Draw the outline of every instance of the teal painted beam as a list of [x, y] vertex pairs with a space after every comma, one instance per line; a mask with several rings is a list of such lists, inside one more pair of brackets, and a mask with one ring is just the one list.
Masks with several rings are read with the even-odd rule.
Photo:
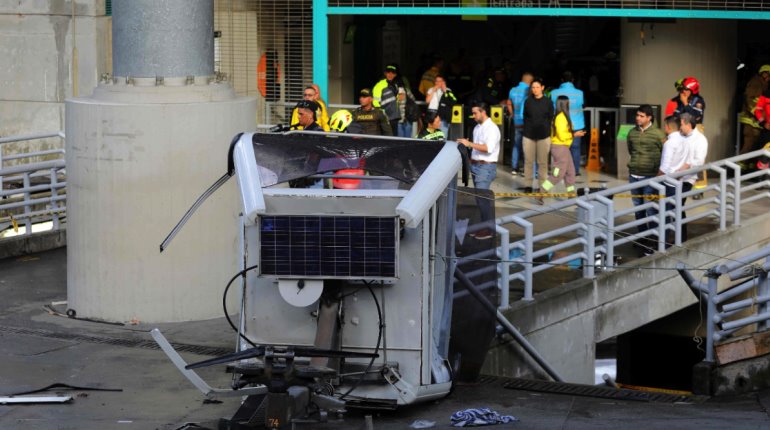
[[313, 33], [313, 82], [319, 85], [322, 94], [327, 101], [328, 99], [328, 67], [329, 63], [328, 56], [328, 13], [327, 0], [313, 0], [313, 13], [312, 17]]
[[[672, 10], [657, 9], [577, 8], [542, 8], [520, 7], [327, 7], [324, 12], [330, 15], [443, 15], [447, 16], [462, 15], [513, 16], [569, 16], [598, 17], [665, 18], [729, 19], [754, 20], [770, 20], [770, 12], [760, 11], [728, 11], [706, 10], [684, 10], [680, 9]], [[314, 1], [314, 3], [321, 3], [321, 1]]]

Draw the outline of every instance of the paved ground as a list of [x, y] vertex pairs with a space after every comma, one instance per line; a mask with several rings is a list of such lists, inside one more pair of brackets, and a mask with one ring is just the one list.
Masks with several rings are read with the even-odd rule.
[[[152, 327], [142, 325], [114, 326], [50, 315], [42, 306], [66, 298], [65, 277], [66, 249], [59, 249], [25, 257], [0, 260], [0, 364], [0, 396], [60, 383], [89, 387], [122, 389], [118, 392], [78, 390], [56, 390], [75, 397], [71, 403], [59, 405], [0, 405], [0, 429], [166, 429], [197, 428], [185, 423], [196, 423], [205, 428], [214, 428], [219, 417], [230, 417], [238, 407], [239, 399], [226, 399], [221, 403], [210, 403], [183, 378], [160, 351], [151, 348], [149, 331]], [[471, 407], [487, 407], [519, 418], [518, 422], [492, 428], [546, 429], [631, 428], [678, 428], [685, 429], [770, 428], [766, 406], [770, 406], [770, 392], [687, 404], [651, 403], [532, 392], [502, 388], [503, 379], [480, 384], [459, 386], [445, 399], [396, 411], [372, 414], [375, 429], [406, 429], [416, 420], [434, 421], [437, 428], [448, 428], [451, 412]], [[222, 319], [190, 323], [166, 324], [159, 326], [172, 342], [224, 349], [232, 348], [234, 337]], [[364, 414], [352, 412], [341, 422], [298, 425], [299, 429], [363, 428]], [[200, 372], [212, 385], [227, 387], [230, 379], [222, 369], [210, 368]], [[188, 353], [183, 355], [189, 363], [209, 356]]]
[[[119, 389], [123, 391], [57, 390], [74, 397], [70, 403], [59, 405], [0, 405], [0, 429], [158, 429], [215, 428], [219, 417], [231, 417], [239, 405], [240, 399], [226, 399], [220, 403], [210, 403], [175, 369], [162, 352], [154, 348], [149, 332], [154, 327], [141, 324], [119, 326], [76, 320], [49, 314], [42, 306], [66, 299], [66, 249], [61, 249], [0, 261], [0, 396], [61, 383], [86, 387]], [[705, 429], [770, 429], [767, 407], [770, 403], [770, 391], [732, 398], [713, 399], [691, 403], [654, 403], [541, 393], [502, 388], [502, 379], [480, 384], [459, 386], [445, 399], [392, 412], [372, 413], [375, 429], [406, 429], [416, 420], [434, 421], [437, 428], [448, 428], [451, 412], [471, 407], [487, 407], [518, 418], [518, 422], [491, 428], [545, 429], [644, 428]], [[171, 342], [186, 344], [201, 354], [182, 353], [187, 362], [201, 360], [233, 348], [234, 336], [223, 319], [159, 325]], [[350, 412], [343, 422], [297, 425], [298, 429], [364, 428], [364, 413]], [[228, 387], [231, 377], [220, 368], [209, 368], [199, 372], [213, 386]], [[522, 184], [501, 168], [493, 191], [510, 192]], [[527, 199], [509, 200], [497, 201], [498, 213], [534, 207]], [[609, 186], [622, 182], [599, 176], [583, 176], [581, 182], [592, 187], [609, 180]]]

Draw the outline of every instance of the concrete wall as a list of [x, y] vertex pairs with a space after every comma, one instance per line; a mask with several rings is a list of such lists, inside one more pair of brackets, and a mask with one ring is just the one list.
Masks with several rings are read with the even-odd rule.
[[[581, 280], [538, 294], [533, 302], [515, 302], [505, 314], [552, 367], [556, 369], [566, 381], [593, 384], [595, 344], [644, 325], [695, 303], [695, 297], [673, 268], [679, 260], [691, 267], [710, 267], [729, 258], [745, 255], [770, 243], [770, 213], [745, 222], [743, 226], [713, 233], [687, 242], [687, 248], [665, 253], [659, 253], [635, 262], [646, 269], [624, 269], [602, 274], [592, 281]], [[482, 372], [504, 376], [545, 377], [540, 368], [526, 356], [518, 345], [507, 343], [490, 349]]]
[[704, 126], [709, 143], [708, 162], [734, 155], [735, 141], [735, 122], [733, 101], [735, 88], [737, 59], [736, 55], [737, 33], [737, 23], [733, 20], [678, 20], [673, 24], [657, 23], [652, 30], [646, 23], [644, 44], [640, 36], [641, 23], [629, 23], [625, 18], [621, 25], [621, 82], [624, 92], [622, 104], [660, 104], [663, 110], [668, 99], [676, 95], [673, 83], [682, 77], [693, 76], [699, 80], [706, 105]]
[[353, 43], [343, 43], [348, 25], [354, 22], [353, 18], [349, 16], [331, 16], [329, 20], [329, 89], [322, 89], [323, 95], [329, 103], [354, 104], [358, 104], [358, 99], [353, 87], [354, 83], [354, 47]]
[[[64, 100], [68, 97], [91, 94], [102, 73], [111, 71], [111, 18], [105, 16], [104, 0], [86, 0], [74, 1], [74, 12], [72, 1], [59, 0], [39, 1], [22, 0], [17, 2], [0, 2], [0, 56], [3, 60], [0, 70], [0, 135], [4, 136], [64, 130]], [[32, 143], [37, 148], [63, 147], [62, 141], [57, 138]], [[17, 152], [19, 146], [28, 144], [3, 145], [4, 153]]]

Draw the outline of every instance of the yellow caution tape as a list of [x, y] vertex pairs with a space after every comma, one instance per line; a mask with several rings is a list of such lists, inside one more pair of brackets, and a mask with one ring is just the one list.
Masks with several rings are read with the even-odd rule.
[[[551, 197], [563, 197], [570, 198], [577, 197], [577, 193], [536, 193], [495, 193], [495, 197], [542, 197], [546, 198]], [[667, 197], [664, 195], [646, 195], [624, 194], [615, 194], [611, 197], [624, 198], [641, 198], [647, 200], [657, 200]]]

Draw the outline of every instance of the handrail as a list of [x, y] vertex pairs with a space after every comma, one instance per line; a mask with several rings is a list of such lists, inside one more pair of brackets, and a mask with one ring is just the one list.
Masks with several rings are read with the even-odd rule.
[[[23, 225], [24, 235], [28, 236], [33, 234], [32, 228], [35, 223], [51, 222], [51, 230], [58, 230], [66, 216], [66, 169], [65, 152], [63, 148], [38, 151], [28, 151], [29, 147], [19, 146], [20, 152], [3, 156], [2, 151], [4, 147], [0, 146], [0, 232], [6, 237], [5, 230], [13, 226], [13, 236], [20, 231], [19, 224]], [[57, 132], [12, 136], [0, 138], [0, 145], [9, 143], [26, 142], [42, 139], [57, 138], [64, 139], [65, 133]], [[45, 157], [46, 161], [28, 161], [39, 157]], [[6, 167], [5, 161], [14, 160], [15, 164]]]
[[[618, 246], [645, 238], [656, 243], [651, 250], [661, 252], [666, 250], [665, 238], [668, 231], [674, 232], [673, 245], [682, 246], [682, 230], [685, 225], [707, 217], [718, 217], [720, 231], [731, 225], [740, 225], [743, 206], [761, 199], [770, 199], [770, 192], [760, 189], [770, 185], [770, 170], [744, 173], [739, 162], [770, 155], [770, 150], [762, 149], [665, 176], [660, 176], [590, 193], [571, 199], [497, 218], [495, 224], [510, 231], [510, 236], [501, 235], [501, 243], [495, 251], [499, 258], [497, 273], [508, 274], [507, 288], [511, 289], [511, 282], [523, 282], [523, 294], [520, 300], [533, 300], [533, 275], [580, 258], [583, 270], [582, 278], [592, 279], [596, 274], [595, 256], [603, 258], [608, 263], [599, 265], [604, 270], [611, 271]], [[613, 196], [629, 192], [648, 185], [658, 191], [660, 198], [629, 209], [617, 209], [613, 203]], [[719, 177], [708, 186], [683, 193], [680, 181], [676, 181], [675, 194], [666, 198], [664, 181], [696, 174], [700, 176], [703, 171]], [[544, 233], [534, 233], [535, 219], [548, 214], [558, 214], [568, 221], [565, 225]], [[628, 216], [644, 208], [654, 208], [656, 213], [638, 220], [628, 220]], [[555, 251], [568, 252], [553, 261], [544, 262], [537, 260]], [[645, 223], [656, 223], [656, 229], [637, 232], [635, 227]], [[560, 244], [554, 245], [546, 241], [560, 235], [565, 237]], [[509, 250], [523, 250], [522, 254], [513, 258]], [[498, 305], [504, 309], [511, 304], [502, 300]], [[687, 205], [680, 204], [683, 197], [689, 197]], [[505, 299], [508, 295], [501, 292], [500, 297]], [[579, 215], [574, 221], [573, 211]], [[499, 288], [506, 289], [502, 282]]]
[[[707, 314], [704, 320], [707, 329], [705, 362], [715, 362], [714, 343], [728, 338], [743, 328], [755, 326], [750, 332], [754, 333], [767, 330], [770, 325], [770, 278], [767, 273], [770, 269], [770, 246], [766, 246], [758, 251], [711, 268], [706, 273], [709, 279], [707, 285], [698, 282], [695, 277], [680, 264], [678, 269], [681, 276], [696, 295], [707, 303]], [[751, 278], [718, 293], [719, 278], [726, 275], [733, 281], [739, 278]]]

